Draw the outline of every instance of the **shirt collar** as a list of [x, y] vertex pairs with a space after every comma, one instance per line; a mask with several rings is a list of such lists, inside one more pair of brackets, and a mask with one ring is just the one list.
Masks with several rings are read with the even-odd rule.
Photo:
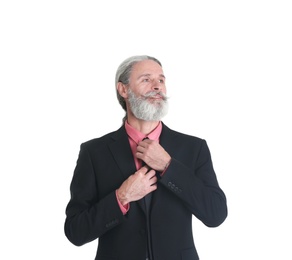
[[159, 138], [162, 131], [162, 125], [161, 120], [159, 123], [157, 127], [151, 132], [147, 135], [144, 134], [140, 132], [134, 128], [126, 121], [125, 124], [125, 128], [128, 135], [133, 141], [137, 144], [145, 138], [147, 137], [151, 140], [159, 141]]

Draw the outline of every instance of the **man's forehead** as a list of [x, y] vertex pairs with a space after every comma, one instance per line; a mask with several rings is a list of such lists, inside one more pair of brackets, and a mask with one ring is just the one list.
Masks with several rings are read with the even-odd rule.
[[164, 77], [164, 74], [161, 66], [156, 62], [152, 60], [146, 60], [138, 62], [133, 66], [132, 71], [133, 74], [146, 75], [150, 76], [154, 74], [158, 74]]

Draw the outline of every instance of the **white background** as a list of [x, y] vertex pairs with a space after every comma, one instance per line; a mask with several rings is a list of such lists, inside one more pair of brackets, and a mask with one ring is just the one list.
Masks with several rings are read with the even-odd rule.
[[163, 120], [170, 128], [206, 139], [210, 148], [217, 177], [228, 198], [229, 216], [219, 228], [207, 228], [195, 218], [193, 228], [197, 249], [202, 260], [229, 260], [264, 259], [291, 260], [291, 218], [291, 146], [291, 123], [292, 21], [290, 1], [249, 0], [241, 1], [148, 1], [61, 1], [4, 1], [0, 3], [0, 79], [1, 147], [0, 213], [1, 259], [94, 259], [97, 241], [78, 247], [70, 244], [63, 232], [66, 205], [69, 199], [69, 187], [81, 143], [117, 129], [121, 124], [123, 113], [115, 97], [114, 82], [115, 71], [120, 63], [129, 56], [145, 54], [157, 57], [162, 63], [166, 75], [170, 106], [169, 114]]

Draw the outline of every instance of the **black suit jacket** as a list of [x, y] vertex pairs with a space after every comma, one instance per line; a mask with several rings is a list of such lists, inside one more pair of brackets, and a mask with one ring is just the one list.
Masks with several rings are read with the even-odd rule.
[[[127, 214], [123, 215], [117, 202], [115, 191], [128, 177], [136, 171], [134, 161], [125, 128], [123, 125], [119, 130], [82, 144], [70, 188], [71, 192], [71, 198], [66, 209], [65, 234], [72, 243], [79, 246], [99, 238], [96, 260], [145, 260], [147, 237], [146, 216], [144, 199], [130, 203], [130, 208]], [[215, 227], [221, 224], [227, 216], [226, 198], [217, 181], [213, 168], [210, 153], [205, 140], [173, 131], [163, 124], [163, 128], [160, 138], [160, 143], [173, 159], [163, 176], [159, 181], [157, 190], [153, 192], [152, 196], [150, 216], [151, 228], [151, 237], [154, 260], [194, 260], [199, 259], [193, 240], [192, 229], [192, 214], [209, 227]]]

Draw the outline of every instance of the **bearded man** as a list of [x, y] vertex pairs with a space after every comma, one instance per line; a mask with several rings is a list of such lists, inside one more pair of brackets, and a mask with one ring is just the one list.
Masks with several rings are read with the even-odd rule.
[[118, 100], [126, 113], [122, 127], [116, 131], [82, 144], [70, 188], [71, 192], [71, 198], [66, 208], [65, 233], [68, 239], [75, 245], [80, 246], [98, 238], [98, 247], [95, 260], [111, 260], [115, 259], [124, 260], [195, 260], [199, 258], [193, 239], [192, 224], [192, 215], [209, 227], [216, 227], [223, 223], [227, 216], [227, 206], [225, 194], [219, 186], [213, 167], [210, 152], [205, 140], [171, 130], [161, 120], [167, 113], [168, 103], [166, 94], [165, 77], [161, 64], [156, 58], [148, 56], [134, 56], [125, 60], [119, 67], [116, 74], [116, 88]]

